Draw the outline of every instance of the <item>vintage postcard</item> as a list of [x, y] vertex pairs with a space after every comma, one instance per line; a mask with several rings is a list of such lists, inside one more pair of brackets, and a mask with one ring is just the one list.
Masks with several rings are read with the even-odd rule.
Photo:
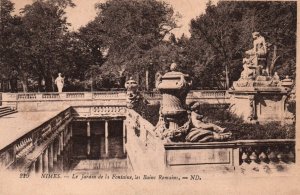
[[299, 140], [297, 110], [297, 101], [299, 97], [297, 76], [299, 59], [298, 44], [299, 3], [295, 1], [156, 0], [0, 0], [0, 194], [201, 194], [300, 194], [299, 179]]

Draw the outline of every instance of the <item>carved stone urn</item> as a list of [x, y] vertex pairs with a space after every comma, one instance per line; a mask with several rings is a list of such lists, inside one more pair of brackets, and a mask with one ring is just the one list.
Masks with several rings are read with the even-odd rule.
[[162, 95], [161, 114], [169, 125], [168, 129], [177, 129], [181, 124], [181, 119], [186, 118], [187, 114], [186, 106], [185, 105], [186, 97], [191, 87], [192, 83], [191, 79], [190, 79], [189, 75], [177, 71], [177, 64], [173, 63], [170, 68], [171, 71], [162, 76], [158, 82], [157, 87]]

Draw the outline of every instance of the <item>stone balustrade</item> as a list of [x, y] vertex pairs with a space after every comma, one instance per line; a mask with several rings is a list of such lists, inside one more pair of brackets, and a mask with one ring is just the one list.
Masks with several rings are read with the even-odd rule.
[[[101, 91], [97, 92], [65, 92], [59, 93], [55, 92], [35, 93], [2, 93], [2, 106], [8, 106], [19, 111], [49, 110], [49, 103], [51, 103], [51, 109], [56, 110], [61, 108], [61, 105], [73, 106], [94, 105], [126, 105], [126, 92], [120, 91]], [[187, 97], [187, 103], [195, 101], [200, 101], [204, 103], [213, 104], [229, 104], [230, 100], [227, 91], [223, 90], [206, 90], [202, 91], [196, 90], [190, 92]], [[142, 95], [151, 103], [155, 104], [160, 102], [163, 96], [158, 92], [142, 92]]]
[[[55, 92], [29, 93], [2, 93], [2, 101], [6, 102], [7, 101], [20, 101], [53, 100], [57, 100], [80, 99], [105, 99], [109, 98], [118, 99], [126, 99], [125, 92], [111, 91], [103, 91], [99, 92], [65, 92], [59, 93]], [[226, 90], [194, 90], [189, 93], [187, 98], [229, 98]], [[146, 99], [161, 99], [162, 95], [158, 92], [142, 92]]]
[[34, 146], [32, 137], [28, 136], [29, 137], [25, 137], [15, 145], [15, 156], [16, 154], [15, 158], [18, 159], [24, 156], [33, 150]]
[[77, 118], [84, 117], [109, 117], [125, 117], [126, 112], [126, 108], [125, 106], [111, 105], [108, 106], [104, 105], [98, 106], [73, 106], [73, 116]]
[[281, 171], [290, 167], [295, 163], [295, 140], [289, 139], [273, 139], [268, 140], [243, 140], [223, 142], [197, 143], [169, 143], [165, 144], [166, 156], [166, 164], [169, 168], [185, 166], [198, 166], [200, 165], [206, 167], [208, 166], [223, 167], [229, 170], [237, 171], [241, 173], [248, 172], [264, 172], [269, 173]]
[[[164, 171], [165, 166], [164, 163], [165, 159], [164, 158], [164, 149], [163, 142], [159, 138], [155, 136], [154, 127], [153, 125], [132, 109], [127, 109], [126, 120], [125, 119], [126, 124], [127, 138], [126, 150], [130, 159], [133, 169], [138, 172], [141, 171], [142, 174], [146, 167], [150, 170]], [[155, 164], [153, 161], [155, 158]]]
[[273, 166], [285, 164], [291, 164], [295, 162], [295, 144], [294, 140], [257, 140], [255, 141], [243, 141], [238, 143], [239, 147], [239, 158], [240, 160], [239, 165], [244, 166], [253, 165], [260, 166], [273, 165]]
[[[28, 172], [30, 171], [35, 172], [46, 172], [53, 171], [53, 164], [55, 159], [57, 159], [57, 155], [62, 151], [65, 144], [70, 138], [71, 134], [71, 131], [68, 125], [72, 119], [71, 108], [68, 108], [61, 112], [53, 118], [50, 118], [47, 122], [32, 130], [0, 150], [0, 162], [2, 168], [15, 169], [20, 169], [21, 171]], [[54, 141], [59, 143], [54, 146]]]
[[222, 98], [228, 98], [228, 94], [226, 90], [204, 90], [200, 91], [191, 91], [191, 93], [192, 93], [194, 97], [203, 98], [217, 98], [215, 97]]
[[[142, 159], [156, 159], [157, 168], [158, 166], [161, 170], [184, 169], [194, 167], [196, 169], [205, 169], [209, 167], [222, 168], [220, 169], [236, 171], [240, 173], [249, 172], [258, 172], [271, 173], [280, 171], [284, 169], [288, 169], [295, 164], [295, 140], [291, 139], [257, 140], [243, 140], [220, 142], [194, 143], [180, 142], [181, 143], [163, 142], [153, 132], [154, 126], [133, 110], [128, 109], [126, 117], [126, 123], [128, 142], [135, 146], [127, 146], [128, 155], [137, 155], [141, 158], [135, 158], [130, 156], [133, 162], [134, 166], [143, 167], [146, 161], [138, 162]], [[137, 148], [141, 148], [139, 152]], [[145, 157], [141, 155], [149, 155]], [[153, 167], [155, 165], [148, 165]]]
[[125, 92], [120, 92], [107, 91], [103, 92], [67, 92], [59, 93], [55, 92], [35, 93], [3, 93], [2, 96], [2, 101], [35, 101], [40, 100], [38, 101], [49, 100], [59, 100], [80, 99], [104, 99], [111, 98], [120, 99], [125, 99]]

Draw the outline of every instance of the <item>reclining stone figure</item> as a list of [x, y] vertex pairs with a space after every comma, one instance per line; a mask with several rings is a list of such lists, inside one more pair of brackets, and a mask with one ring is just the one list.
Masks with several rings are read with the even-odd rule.
[[212, 123], [207, 123], [203, 121], [202, 122], [203, 116], [199, 114], [200, 103], [196, 102], [191, 107], [191, 115], [192, 127], [186, 137], [186, 141], [193, 142], [199, 142], [218, 141], [222, 141], [230, 138], [232, 134], [229, 132], [225, 132], [226, 129]]

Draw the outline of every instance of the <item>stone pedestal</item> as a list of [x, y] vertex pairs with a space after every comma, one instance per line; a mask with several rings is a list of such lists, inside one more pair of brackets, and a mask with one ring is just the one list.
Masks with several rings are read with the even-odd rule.
[[289, 118], [291, 115], [286, 108], [286, 100], [288, 96], [288, 92], [285, 88], [279, 87], [258, 87], [256, 88], [249, 88], [242, 90], [231, 90], [228, 92], [232, 95], [231, 100], [231, 106], [230, 110], [235, 114], [240, 117], [247, 122], [257, 122], [261, 123], [278, 121], [279, 122], [285, 122], [290, 123], [291, 121]]

